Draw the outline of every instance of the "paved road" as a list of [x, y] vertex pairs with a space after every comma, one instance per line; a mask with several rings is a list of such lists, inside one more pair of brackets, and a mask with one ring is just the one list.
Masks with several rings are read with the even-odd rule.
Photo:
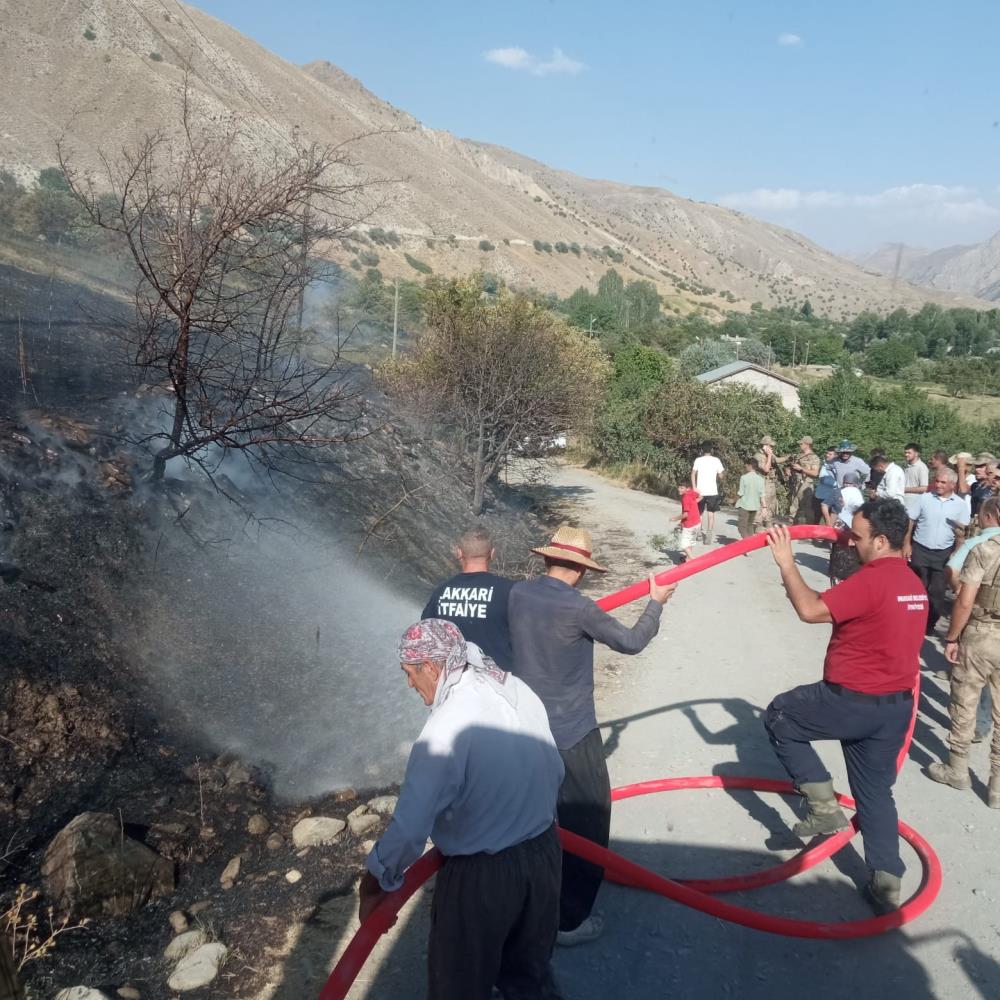
[[[958, 998], [1000, 996], [1000, 911], [1000, 816], [983, 803], [988, 766], [986, 746], [974, 748], [975, 792], [963, 793], [932, 784], [920, 771], [942, 752], [947, 702], [943, 683], [932, 677], [943, 661], [937, 648], [927, 645], [921, 714], [910, 758], [896, 788], [902, 816], [933, 841], [945, 868], [945, 886], [933, 910], [908, 927], [880, 938], [838, 943], [781, 938], [737, 927], [648, 895], [606, 884], [598, 901], [608, 926], [599, 942], [557, 953], [556, 966], [567, 1000], [602, 1000], [619, 994], [634, 1000], [664, 997], [827, 998], [892, 996]], [[768, 553], [760, 551], [685, 581], [667, 609], [659, 637], [637, 658], [602, 653], [599, 663], [598, 716], [602, 721], [613, 785], [667, 776], [731, 773], [784, 777], [767, 742], [759, 716], [774, 693], [819, 677], [828, 628], [799, 624], [789, 606]], [[789, 856], [787, 827], [794, 818], [790, 804], [776, 797], [701, 791], [634, 798], [615, 807], [612, 848], [658, 871], [679, 878], [747, 871]], [[582, 469], [561, 468], [548, 491], [577, 522], [594, 532], [596, 553], [615, 570], [593, 590], [596, 597], [669, 561], [650, 539], [669, 534], [678, 504], [616, 486]], [[786, 884], [727, 898], [774, 913], [806, 919], [843, 920], [869, 916], [855, 889], [865, 875], [862, 858], [852, 849]], [[351, 997], [396, 1000], [421, 997], [428, 893], [424, 894], [381, 949]], [[798, 557], [809, 583], [824, 586], [825, 552], [803, 544]], [[823, 751], [839, 788], [847, 790], [839, 748], [828, 744]], [[917, 887], [920, 866], [908, 853], [907, 895]], [[735, 540], [735, 517], [721, 515], [722, 540]], [[634, 605], [619, 613], [628, 622], [639, 612]]]

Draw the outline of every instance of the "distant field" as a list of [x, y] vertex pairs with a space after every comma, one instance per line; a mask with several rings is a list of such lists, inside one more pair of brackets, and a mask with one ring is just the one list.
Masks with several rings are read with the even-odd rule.
[[[941, 385], [933, 383], [925, 383], [916, 386], [929, 395], [933, 401], [946, 403], [956, 410], [964, 420], [986, 424], [994, 420], [1000, 420], [1000, 396], [976, 395], [957, 397], [948, 394]], [[772, 368], [777, 372], [798, 382], [803, 386], [812, 385], [828, 377], [834, 370], [829, 367], [819, 366], [795, 367], [776, 365]], [[887, 387], [898, 387], [901, 383], [869, 376], [866, 380]]]

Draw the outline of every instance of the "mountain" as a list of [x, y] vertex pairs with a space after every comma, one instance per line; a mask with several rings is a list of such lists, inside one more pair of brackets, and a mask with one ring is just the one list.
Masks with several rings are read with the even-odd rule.
[[990, 239], [980, 244], [955, 246], [934, 250], [910, 247], [900, 244], [884, 244], [872, 253], [851, 258], [864, 267], [884, 275], [896, 275], [913, 284], [943, 291], [957, 292], [996, 302], [1000, 300], [1000, 231]]
[[[186, 66], [192, 113], [205, 123], [239, 124], [242, 145], [251, 156], [288, 145], [293, 136], [333, 143], [366, 134], [351, 148], [370, 176], [385, 182], [376, 188], [382, 204], [367, 224], [400, 234], [398, 246], [376, 246], [382, 273], [419, 277], [404, 254], [446, 275], [484, 268], [513, 284], [566, 294], [581, 285], [592, 287], [612, 262], [630, 279], [641, 277], [654, 281], [669, 308], [682, 313], [695, 307], [748, 309], [751, 303], [799, 305], [807, 296], [817, 312], [844, 317], [866, 308], [918, 307], [925, 301], [983, 306], [962, 293], [919, 289], [868, 271], [826, 251], [797, 234], [729, 209], [684, 199], [664, 190], [583, 178], [548, 167], [512, 151], [431, 128], [375, 96], [356, 80], [326, 61], [297, 67], [279, 58], [225, 24], [177, 0], [0, 0], [0, 165], [26, 179], [55, 161], [55, 140], [62, 136], [80, 167], [98, 167], [101, 149], [113, 154], [137, 134], [157, 129], [176, 134]], [[344, 249], [339, 258], [348, 263], [355, 252]]]

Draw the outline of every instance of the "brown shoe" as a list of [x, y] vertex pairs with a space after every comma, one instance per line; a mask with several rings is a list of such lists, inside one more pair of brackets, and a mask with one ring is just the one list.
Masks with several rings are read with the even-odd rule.
[[[929, 767], [927, 773], [932, 780], [952, 787], [959, 790], [966, 790], [972, 787], [969, 772], [968, 756], [959, 756], [950, 752], [948, 764], [940, 763], [932, 763]], [[998, 793], [1000, 793], [1000, 784], [998, 784]]]

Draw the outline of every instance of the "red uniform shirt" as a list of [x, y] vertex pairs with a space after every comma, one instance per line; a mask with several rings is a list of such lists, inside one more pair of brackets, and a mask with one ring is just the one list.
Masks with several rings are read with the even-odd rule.
[[917, 681], [920, 651], [926, 627], [928, 600], [923, 584], [902, 558], [884, 557], [863, 565], [858, 572], [820, 596], [835, 621], [824, 664], [824, 680], [856, 691], [871, 694], [883, 694], [912, 689]]
[[701, 495], [693, 489], [688, 489], [681, 497], [681, 504], [684, 517], [681, 525], [686, 528], [691, 528], [696, 527], [700, 524], [701, 516], [698, 505], [701, 499]]

